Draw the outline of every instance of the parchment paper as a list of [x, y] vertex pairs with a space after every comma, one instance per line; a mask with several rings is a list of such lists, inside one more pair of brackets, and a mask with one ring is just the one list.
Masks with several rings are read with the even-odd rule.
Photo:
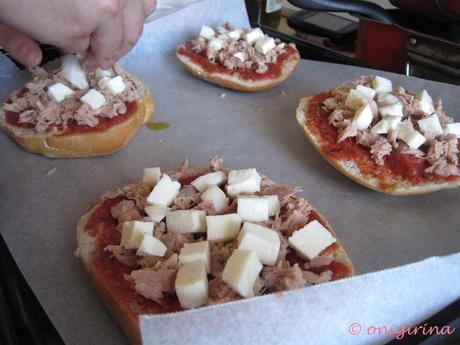
[[[155, 165], [166, 170], [176, 168], [183, 158], [188, 157], [193, 166], [204, 166], [214, 154], [224, 157], [226, 166], [237, 168], [254, 167], [278, 182], [303, 187], [303, 194], [333, 225], [360, 274], [412, 262], [436, 255], [440, 256], [460, 251], [460, 189], [447, 190], [423, 196], [405, 197], [387, 196], [364, 188], [343, 176], [322, 159], [304, 138], [296, 123], [294, 114], [299, 98], [373, 71], [346, 66], [304, 60], [290, 79], [274, 90], [253, 94], [226, 90], [192, 77], [184, 70], [175, 57], [175, 48], [178, 43], [197, 34], [203, 22], [213, 27], [229, 20], [239, 26], [248, 26], [243, 1], [205, 0], [145, 25], [144, 35], [133, 51], [123, 59], [122, 65], [140, 78], [151, 88], [155, 101], [155, 121], [168, 121], [172, 127], [163, 131], [153, 132], [144, 127], [124, 151], [105, 157], [86, 159], [50, 159], [25, 152], [5, 135], [0, 134], [0, 228], [21, 270], [67, 344], [125, 344], [123, 336], [90, 285], [79, 260], [74, 257], [75, 244], [75, 227], [78, 220], [102, 194], [141, 178], [143, 168]], [[434, 98], [442, 98], [448, 113], [460, 120], [458, 112], [460, 106], [459, 87], [379, 72], [383, 76], [414, 90], [426, 87]], [[0, 79], [0, 97], [6, 97], [9, 92], [23, 85], [27, 78], [21, 74], [2, 73]], [[56, 172], [48, 176], [47, 172], [54, 167]]]

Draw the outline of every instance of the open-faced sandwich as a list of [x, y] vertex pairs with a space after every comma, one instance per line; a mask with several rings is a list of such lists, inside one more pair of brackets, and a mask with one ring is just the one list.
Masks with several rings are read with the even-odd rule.
[[178, 311], [280, 291], [290, 290], [348, 277], [354, 274], [353, 266], [331, 226], [306, 200], [295, 195], [299, 189], [277, 184], [253, 169], [230, 170], [222, 167], [222, 160], [214, 158], [208, 168], [190, 168], [185, 161], [178, 170], [164, 173], [157, 167], [145, 169], [143, 180], [105, 194], [100, 202], [80, 219], [77, 230], [78, 252], [94, 286], [132, 344], [140, 344], [139, 316], [143, 314], [155, 314]]
[[441, 189], [460, 186], [459, 150], [460, 146], [460, 125], [444, 113], [441, 100], [434, 101], [425, 89], [415, 94], [402, 87], [393, 88], [391, 80], [381, 77], [364, 76], [354, 81], [326, 91], [320, 94], [301, 99], [296, 115], [299, 124], [306, 136], [324, 158], [345, 175], [367, 187], [387, 194], [404, 195], [428, 193]]
[[252, 29], [238, 29], [227, 23], [223, 27], [219, 27], [215, 30], [207, 26], [202, 27], [198, 38], [186, 42], [178, 46], [177, 55], [181, 63], [194, 75], [200, 78], [227, 88], [246, 91], [259, 91], [269, 89], [279, 84], [289, 77], [300, 61], [300, 56], [294, 44], [285, 44], [278, 39], [274, 39], [264, 34], [260, 28]]
[[63, 68], [51, 73], [39, 67], [33, 70], [33, 79], [25, 84], [24, 88], [14, 91], [8, 98], [0, 109], [0, 126], [11, 138], [28, 151], [55, 158], [88, 157], [110, 154], [123, 148], [133, 137], [140, 126], [151, 118], [153, 111], [153, 102], [148, 89], [143, 83], [116, 65], [107, 70], [98, 69], [93, 73], [86, 74], [81, 67], [76, 56], [69, 55], [63, 59]]

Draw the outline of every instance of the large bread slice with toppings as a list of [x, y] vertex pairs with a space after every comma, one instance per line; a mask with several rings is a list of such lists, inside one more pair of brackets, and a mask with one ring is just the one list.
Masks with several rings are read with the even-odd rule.
[[[140, 181], [103, 196], [101, 201], [80, 219], [77, 228], [77, 253], [81, 259], [93, 285], [101, 298], [126, 335], [131, 344], [141, 344], [139, 321], [141, 315], [183, 311], [174, 287], [177, 272], [186, 265], [177, 257], [184, 247], [192, 243], [202, 243], [207, 237], [206, 232], [196, 232], [192, 234], [176, 233], [169, 229], [169, 220], [162, 220], [154, 225], [153, 236], [165, 244], [167, 250], [163, 257], [153, 256], [139, 256], [135, 250], [128, 250], [120, 244], [122, 223], [137, 220], [145, 222], [150, 220], [146, 201], [155, 189]], [[265, 231], [277, 233], [281, 241], [274, 265], [264, 265], [253, 288], [256, 295], [300, 288], [310, 285], [352, 276], [354, 269], [343, 247], [329, 223], [302, 198], [295, 196], [298, 189], [277, 184], [262, 176], [260, 190], [252, 197], [272, 195], [281, 203], [277, 214], [258, 224], [268, 227]], [[214, 203], [207, 200], [192, 184], [203, 191], [216, 186], [212, 185], [205, 188], [193, 182], [199, 177], [216, 172], [222, 172], [227, 178], [231, 170], [222, 168], [221, 161], [213, 159], [209, 168], [190, 168], [184, 163], [179, 170], [165, 173], [174, 181], [179, 181], [181, 188], [171, 204], [171, 213], [183, 210], [203, 210], [208, 215], [238, 214], [236, 197], [231, 197], [224, 186], [219, 182], [220, 188], [230, 200], [228, 206], [216, 212]], [[241, 238], [235, 236], [232, 240], [210, 242], [210, 256], [209, 293], [206, 305], [227, 302], [242, 298], [230, 283], [226, 283], [222, 271], [235, 251]], [[334, 242], [326, 246], [310, 260], [301, 257], [288, 243], [288, 238], [307, 224], [320, 223], [321, 231], [334, 238]]]
[[[220, 35], [213, 31], [216, 37], [202, 36], [195, 40], [188, 41], [177, 48], [177, 56], [179, 60], [191, 74], [199, 78], [224, 87], [237, 90], [254, 92], [270, 89], [281, 83], [288, 78], [299, 64], [300, 56], [294, 44], [286, 44], [263, 35], [260, 29], [248, 30], [235, 29], [227, 23], [225, 26], [217, 29]], [[249, 43], [244, 36], [249, 34], [257, 34], [262, 43], [253, 42]], [[217, 51], [212, 44], [217, 41], [223, 46]], [[261, 48], [265, 41], [269, 48]], [[204, 31], [213, 29], [205, 27]]]
[[[113, 113], [117, 107], [124, 107], [125, 111], [110, 115], [110, 117], [94, 116], [94, 111], [83, 104], [78, 98], [84, 95], [82, 90], [75, 90], [73, 95], [60, 103], [54, 102], [47, 91], [52, 84], [67, 83], [57, 72], [53, 74], [40, 70], [41, 75], [36, 75], [32, 81], [26, 84], [25, 88], [13, 92], [0, 108], [0, 127], [17, 143], [27, 151], [54, 158], [65, 158], [88, 157], [106, 155], [120, 150], [125, 147], [134, 136], [139, 128], [150, 119], [153, 113], [153, 101], [148, 87], [131, 75], [117, 67], [118, 76], [125, 78], [131, 87], [119, 96], [111, 94], [105, 86], [101, 86], [99, 90], [106, 96], [106, 103], [100, 108]], [[36, 99], [45, 102], [40, 110], [29, 106]], [[96, 78], [95, 74], [91, 74], [90, 83], [101, 85], [101, 80], [91, 80]], [[78, 122], [73, 118], [67, 119], [68, 112], [72, 112], [71, 117], [80, 112]], [[34, 115], [27, 119], [27, 113]], [[79, 103], [75, 106], [70, 102]], [[41, 111], [47, 114], [37, 114]], [[123, 101], [123, 98], [131, 101]]]
[[[368, 188], [391, 195], [412, 195], [428, 193], [447, 188], [454, 188], [460, 186], [459, 165], [459, 155], [460, 140], [447, 129], [454, 120], [444, 113], [440, 102], [435, 102], [429, 114], [423, 112], [419, 101], [416, 94], [401, 88], [390, 94], [396, 97], [402, 104], [402, 115], [396, 128], [387, 133], [375, 135], [377, 125], [383, 118], [380, 114], [380, 109], [386, 105], [374, 98], [370, 108], [375, 108], [373, 119], [368, 128], [359, 131], [352, 128], [357, 111], [345, 105], [350, 90], [355, 90], [357, 84], [371, 88], [372, 76], [365, 76], [355, 81], [317, 95], [301, 98], [296, 113], [296, 119], [304, 135], [324, 159], [342, 173], [354, 181]], [[410, 126], [420, 139], [423, 132], [425, 137], [424, 143], [416, 148], [411, 147], [402, 140], [399, 134], [403, 126]], [[424, 133], [418, 122], [431, 116], [435, 119], [443, 131], [438, 135]], [[379, 115], [374, 115], [378, 108]], [[409, 143], [415, 145], [412, 141], [408, 139]]]

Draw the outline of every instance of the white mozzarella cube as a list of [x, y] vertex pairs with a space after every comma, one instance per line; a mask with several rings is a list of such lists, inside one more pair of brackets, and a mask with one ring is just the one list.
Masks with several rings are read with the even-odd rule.
[[379, 76], [375, 76], [372, 82], [372, 86], [376, 92], [376, 93], [380, 93], [384, 92], [385, 93], [389, 93], [393, 91], [392, 84], [391, 80]]
[[161, 176], [161, 169], [158, 167], [150, 167], [152, 168], [148, 168], [144, 169], [143, 180], [144, 183], [152, 187], [160, 180]]
[[190, 309], [202, 306], [207, 303], [208, 297], [208, 281], [206, 272], [203, 263], [198, 261], [188, 263], [180, 267], [177, 274], [175, 282], [175, 290], [181, 307], [185, 309]]
[[224, 267], [222, 277], [223, 281], [230, 285], [232, 289], [245, 298], [254, 296], [254, 287], [257, 279], [263, 267], [259, 260], [255, 251], [249, 250], [245, 250], [235, 249]]
[[345, 101], [345, 106], [346, 106], [354, 110], [356, 110], [368, 103], [369, 100], [370, 99], [358, 91], [352, 88], [349, 92]]
[[110, 79], [105, 82], [105, 84], [110, 90], [113, 94], [117, 94], [121, 93], [126, 90], [126, 85], [124, 82], [122, 77], [121, 76], [117, 76], [115, 77]]
[[377, 92], [373, 89], [369, 87], [367, 87], [363, 85], [358, 85], [357, 87], [356, 85], [356, 90], [365, 96], [370, 99], [372, 99], [375, 97], [376, 93]]
[[163, 174], [162, 178], [158, 181], [152, 191], [147, 198], [146, 202], [150, 205], [159, 204], [159, 205], [170, 206], [177, 195], [181, 187], [180, 183], [176, 181], [172, 181], [169, 175]]
[[225, 42], [229, 41], [231, 39], [229, 35], [226, 33], [224, 33], [219, 35], [218, 34], [217, 38], [220, 39]]
[[255, 46], [256, 50], [265, 55], [271, 50], [276, 47], [276, 45], [274, 39], [270, 37], [263, 37], [256, 40]]
[[415, 130], [410, 128], [407, 126], [402, 126], [398, 135], [398, 139], [399, 138], [405, 142], [410, 148], [415, 149], [419, 148], [422, 144], [424, 144], [426, 140], [425, 137]]
[[170, 209], [170, 208], [163, 205], [150, 205], [152, 206], [147, 206], [145, 207], [145, 211], [150, 218], [153, 222], [160, 222], [165, 218], [166, 214]]
[[212, 28], [205, 25], [204, 24], [201, 28], [199, 36], [209, 40], [214, 37], [215, 37], [215, 32]]
[[106, 100], [104, 95], [100, 92], [95, 89], [90, 89], [88, 92], [81, 97], [81, 101], [89, 106], [92, 110], [96, 110], [106, 103]]
[[416, 99], [420, 101], [420, 102], [424, 102], [432, 104], [433, 102], [432, 98], [431, 97], [426, 90], [420, 90], [416, 95]]
[[296, 250], [299, 255], [307, 259], [311, 260], [316, 257], [319, 253], [332, 244], [336, 242], [336, 240], [328, 230], [320, 223], [316, 220], [313, 220], [301, 229], [294, 232], [292, 236], [288, 238], [289, 245]]
[[390, 93], [379, 93], [377, 97], [377, 102], [382, 105], [386, 105], [393, 104], [399, 102], [399, 98], [394, 95]]
[[268, 220], [269, 215], [269, 200], [263, 197], [241, 196], [238, 199], [237, 211], [238, 215], [242, 218], [242, 220], [255, 222], [264, 221]]
[[235, 29], [235, 30], [230, 31], [227, 33], [230, 38], [234, 40], [236, 40], [240, 39], [241, 35], [242, 35], [243, 31], [239, 29]]
[[52, 100], [53, 99], [55, 102], [59, 103], [65, 99], [67, 97], [75, 93], [74, 92], [74, 91], [63, 83], [58, 82], [58, 83], [52, 85], [48, 87], [48, 94]]
[[237, 214], [225, 214], [227, 215], [206, 216], [207, 230], [207, 239], [210, 241], [230, 241], [236, 238], [240, 230], [242, 221], [241, 217]]
[[366, 104], [360, 108], [356, 111], [353, 119], [352, 124], [355, 128], [359, 130], [363, 130], [365, 129], [371, 124], [373, 117], [372, 111], [369, 105], [370, 104]]
[[431, 133], [435, 135], [439, 135], [443, 134], [443, 130], [437, 114], [433, 113], [432, 115], [424, 118], [420, 120], [418, 120], [418, 124], [421, 131], [426, 134]]
[[208, 43], [210, 48], [214, 49], [216, 51], [220, 51], [223, 47], [224, 41], [222, 39], [218, 38], [211, 38]]
[[458, 139], [460, 136], [460, 122], [456, 123], [451, 123], [446, 125], [447, 133], [450, 134], [457, 136]]
[[163, 257], [167, 250], [167, 247], [159, 240], [155, 237], [150, 234], [146, 233], [145, 233], [136, 253], [136, 255], [141, 256], [154, 256]]
[[372, 127], [371, 132], [373, 134], [386, 134], [390, 131], [395, 129], [401, 121], [401, 117], [393, 116], [387, 116], [383, 118]]
[[79, 89], [83, 90], [89, 88], [89, 84], [87, 80], [85, 71], [81, 67], [80, 63], [75, 55], [68, 55], [63, 58], [62, 65], [62, 74], [66, 80], [70, 82], [71, 85]]
[[224, 192], [216, 185], [210, 185], [200, 196], [202, 200], [209, 200], [212, 202], [214, 209], [217, 213], [219, 213], [229, 206], [229, 200]]
[[210, 271], [210, 249], [208, 241], [199, 241], [201, 242], [189, 243], [185, 243], [181, 249], [179, 255], [179, 261], [181, 264], [185, 264], [196, 261], [202, 262], [204, 265], [207, 273], [211, 272]]
[[264, 36], [264, 34], [260, 28], [254, 28], [256, 29], [249, 30], [249, 31], [245, 33], [244, 37], [247, 43], [251, 44], [251, 45], [256, 42], [259, 38], [263, 38]]
[[399, 116], [399, 117], [403, 116], [403, 105], [402, 103], [398, 101], [398, 102], [391, 104], [385, 105], [378, 108], [379, 113], [382, 117], [389, 116]]
[[166, 223], [168, 231], [172, 232], [181, 233], [189, 233], [206, 232], [206, 212], [202, 210], [177, 210], [175, 211], [170, 211], [166, 213]]
[[278, 256], [280, 245], [280, 240], [278, 234], [274, 231], [268, 228], [256, 224], [245, 222], [238, 236], [238, 240], [239, 244], [238, 249], [254, 250], [261, 262], [266, 265], [274, 265]]
[[242, 52], [238, 52], [232, 55], [237, 58], [241, 61], [244, 62], [245, 60], [245, 54]]
[[420, 101], [419, 104], [421, 111], [426, 114], [432, 114], [434, 111], [434, 107], [432, 103], [424, 102]]
[[112, 69], [105, 69], [97, 68], [96, 71], [96, 77], [100, 79], [105, 78], [111, 78], [113, 76], [113, 72]]
[[227, 191], [229, 195], [233, 197], [239, 194], [244, 193], [254, 193], [260, 191], [260, 186], [261, 178], [255, 169], [243, 169], [241, 170], [233, 170], [229, 172], [228, 178], [228, 182]]
[[280, 212], [280, 204], [279, 199], [277, 195], [269, 195], [261, 197], [268, 200], [268, 216], [274, 216]]
[[153, 235], [153, 231], [154, 223], [150, 222], [134, 221], [124, 222], [122, 227], [121, 246], [127, 249], [138, 249], [142, 241], [145, 234]]
[[224, 183], [227, 179], [227, 178], [226, 174], [222, 171], [218, 171], [210, 173], [200, 176], [191, 182], [191, 185], [200, 192], [202, 192], [206, 190], [209, 186], [214, 185], [220, 185]]

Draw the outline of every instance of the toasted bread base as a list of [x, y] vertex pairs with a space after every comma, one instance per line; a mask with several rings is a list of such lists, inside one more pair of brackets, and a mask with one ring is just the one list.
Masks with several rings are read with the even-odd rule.
[[309, 96], [301, 99], [298, 107], [296, 111], [296, 119], [301, 129], [305, 136], [315, 148], [322, 157], [343, 174], [359, 184], [376, 191], [391, 195], [401, 196], [404, 195], [416, 195], [429, 193], [443, 189], [460, 187], [460, 179], [455, 181], [437, 182], [431, 182], [414, 185], [397, 177], [391, 176], [387, 176], [384, 185], [389, 186], [384, 189], [379, 178], [366, 176], [362, 174], [357, 164], [353, 160], [345, 159], [340, 160], [329, 156], [322, 149], [320, 137], [311, 132], [306, 124], [306, 120], [309, 114], [305, 114], [305, 109], [309, 109], [309, 101], [315, 96]]
[[283, 64], [281, 75], [277, 78], [272, 78], [254, 81], [248, 81], [239, 77], [236, 75], [230, 75], [225, 73], [213, 72], [208, 72], [200, 65], [194, 62], [188, 57], [182, 54], [177, 51], [176, 54], [179, 60], [191, 74], [199, 78], [226, 88], [242, 91], [255, 92], [270, 89], [281, 83], [289, 77], [298, 65], [300, 60], [300, 56], [298, 52]]
[[53, 158], [68, 158], [91, 157], [111, 154], [124, 148], [134, 136], [140, 126], [151, 118], [154, 110], [153, 100], [147, 87], [145, 87], [145, 94], [143, 98], [137, 101], [136, 113], [131, 116], [126, 120], [107, 129], [100, 131], [62, 135], [37, 134], [35, 131], [14, 126], [7, 123], [3, 108], [0, 108], [0, 126], [12, 139], [26, 150], [30, 152]]
[[[88, 274], [90, 281], [96, 290], [101, 299], [124, 332], [130, 344], [137, 345], [141, 345], [141, 339], [139, 319], [140, 314], [136, 310], [136, 300], [120, 302], [116, 300], [110, 293], [106, 282], [102, 280], [93, 264], [93, 258], [97, 257], [98, 251], [97, 238], [90, 234], [86, 227], [91, 216], [103, 203], [99, 203], [83, 216], [80, 219], [77, 226], [77, 242], [78, 248], [76, 254], [79, 255]], [[334, 252], [334, 261], [338, 261], [346, 266], [352, 277], [355, 273], [354, 268], [340, 241], [337, 238], [337, 246]], [[315, 211], [323, 224], [327, 227], [336, 238], [336, 233], [322, 215]], [[194, 176], [203, 172], [207, 168], [196, 168], [190, 170], [190, 176]], [[159, 310], [151, 312], [154, 314], [162, 313]]]

